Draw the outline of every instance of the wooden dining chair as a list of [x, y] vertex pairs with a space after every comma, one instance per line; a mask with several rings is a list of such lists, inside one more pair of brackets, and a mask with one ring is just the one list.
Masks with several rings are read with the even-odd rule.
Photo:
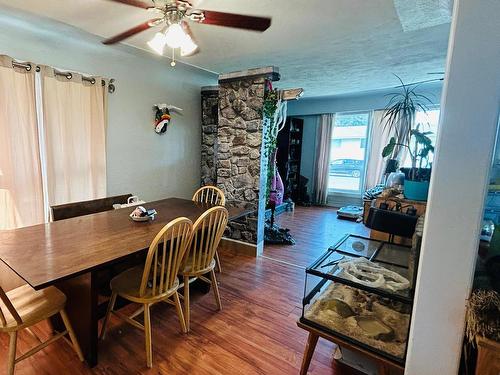
[[[40, 291], [36, 291], [28, 285], [24, 285], [10, 291], [6, 292], [0, 287], [0, 332], [5, 332], [9, 334], [10, 338], [7, 366], [8, 369], [7, 374], [12, 375], [16, 364], [25, 359], [33, 355], [55, 341], [63, 337], [68, 334], [72, 345], [80, 360], [84, 360], [80, 347], [65, 310], [66, 296], [55, 287], [49, 287]], [[49, 339], [43, 342], [38, 337], [30, 328], [32, 326], [59, 313], [66, 329], [65, 331], [57, 333]], [[16, 352], [18, 332], [24, 329], [37, 340], [39, 344], [25, 353], [16, 358]]]
[[[219, 206], [224, 206], [226, 201], [225, 196], [222, 190], [214, 186], [208, 185], [200, 188], [194, 193], [192, 200], [196, 202], [207, 203]], [[218, 272], [222, 272], [221, 264], [218, 252], [216, 250], [215, 255], [215, 259]]]
[[197, 202], [206, 203], [211, 203], [209, 204], [224, 206], [225, 204], [225, 196], [222, 190], [214, 186], [209, 185], [199, 188], [194, 194], [192, 200]]
[[[101, 339], [105, 339], [106, 329], [110, 314], [114, 314], [121, 319], [145, 332], [145, 343], [147, 366], [152, 368], [152, 350], [151, 329], [150, 308], [154, 303], [163, 302], [173, 304], [176, 308], [182, 331], [186, 333], [187, 331], [178, 292], [179, 282], [178, 275], [190, 238], [192, 227], [192, 223], [188, 218], [183, 217], [173, 220], [163, 227], [153, 240], [149, 248], [144, 266], [135, 267], [125, 271], [111, 280], [112, 295], [102, 327], [101, 334]], [[118, 296], [134, 303], [143, 305], [129, 317], [113, 309]], [[144, 325], [133, 319], [144, 312]]]
[[[209, 209], [202, 214], [196, 221], [193, 226], [191, 237], [186, 255], [182, 267], [182, 273], [184, 281], [184, 290], [183, 294], [184, 304], [184, 313], [187, 331], [190, 331], [190, 307], [189, 284], [198, 278], [207, 283], [212, 285], [212, 287], [218, 309], [222, 309], [219, 291], [214, 270], [215, 266], [215, 258], [216, 250], [226, 227], [228, 220], [228, 212], [226, 208], [220, 206], [216, 206]], [[204, 275], [210, 274], [210, 280]]]

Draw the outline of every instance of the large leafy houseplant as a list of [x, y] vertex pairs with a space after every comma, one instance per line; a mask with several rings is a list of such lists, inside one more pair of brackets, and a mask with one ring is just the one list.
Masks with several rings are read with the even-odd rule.
[[434, 152], [434, 147], [429, 136], [432, 132], [424, 130], [424, 124], [416, 124], [416, 113], [420, 110], [427, 114], [428, 106], [432, 102], [428, 97], [417, 92], [418, 85], [405, 85], [400, 78], [396, 76], [401, 83], [401, 91], [392, 95], [387, 106], [386, 106], [382, 120], [385, 124], [385, 130], [393, 135], [382, 151], [382, 156], [396, 159], [401, 147], [407, 149], [411, 162], [411, 168], [405, 172], [405, 180], [415, 182], [429, 181], [430, 177], [430, 170], [429, 155]]
[[382, 157], [390, 157], [397, 159], [400, 149], [403, 148], [407, 149], [411, 162], [411, 168], [407, 169], [402, 169], [405, 175], [404, 193], [406, 198], [414, 200], [427, 200], [427, 195], [429, 191], [430, 170], [429, 155], [434, 152], [434, 147], [429, 136], [432, 132], [423, 130], [424, 124], [416, 124], [416, 113], [420, 110], [427, 114], [428, 104], [432, 103], [430, 99], [424, 95], [417, 93], [418, 85], [405, 85], [401, 79], [396, 76], [401, 83], [401, 92], [393, 94], [385, 110], [382, 120], [385, 121], [385, 130], [393, 135], [382, 151]]
[[430, 175], [427, 170], [429, 169], [430, 165], [428, 158], [430, 153], [435, 151], [429, 136], [433, 132], [427, 131], [420, 131], [421, 124], [417, 124], [415, 129], [410, 129], [410, 136], [407, 143], [398, 143], [395, 137], [391, 137], [390, 142], [383, 148], [382, 156], [386, 157], [393, 154], [395, 148], [399, 146], [407, 148], [409, 157], [410, 157], [412, 166], [406, 178], [411, 181], [427, 181]]

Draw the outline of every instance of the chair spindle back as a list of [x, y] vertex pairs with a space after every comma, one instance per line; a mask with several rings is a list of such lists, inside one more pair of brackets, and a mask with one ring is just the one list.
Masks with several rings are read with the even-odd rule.
[[193, 226], [192, 232], [187, 254], [186, 254], [184, 267], [189, 266], [191, 272], [197, 272], [208, 268], [215, 255], [218, 246], [227, 225], [228, 219], [228, 213], [227, 209], [221, 206], [217, 206], [209, 209], [202, 214], [196, 221]]
[[225, 196], [222, 190], [214, 186], [203, 186], [196, 191], [193, 196], [192, 200], [197, 202], [206, 203], [211, 203], [209, 204], [224, 206], [225, 204]]
[[159, 296], [173, 287], [188, 245], [190, 239], [192, 228], [192, 222], [188, 218], [182, 217], [173, 220], [163, 227], [153, 240], [149, 248], [145, 264], [143, 276], [141, 281], [140, 292], [141, 297], [146, 294], [148, 287], [148, 282], [152, 283], [152, 297]]

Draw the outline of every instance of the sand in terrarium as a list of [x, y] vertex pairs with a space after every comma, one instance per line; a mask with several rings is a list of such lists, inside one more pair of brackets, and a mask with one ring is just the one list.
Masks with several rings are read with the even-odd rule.
[[[399, 358], [404, 358], [410, 319], [410, 306], [397, 302], [341, 284], [331, 283], [303, 314], [305, 318], [320, 324], [325, 327], [384, 352]], [[389, 335], [380, 335], [377, 339], [361, 329], [357, 321], [357, 317], [373, 317], [394, 331]], [[343, 311], [333, 309], [328, 307], [337, 307], [336, 304], [332, 304], [332, 300], [340, 300], [346, 303], [352, 310], [354, 315], [342, 313]], [[351, 315], [344, 318], [342, 316]]]

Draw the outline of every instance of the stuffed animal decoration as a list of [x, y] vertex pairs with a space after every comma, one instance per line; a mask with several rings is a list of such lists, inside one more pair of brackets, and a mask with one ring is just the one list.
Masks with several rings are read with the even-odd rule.
[[170, 122], [171, 117], [170, 110], [175, 111], [181, 114], [183, 110], [177, 107], [171, 105], [163, 104], [158, 104], [153, 107], [153, 109], [155, 112], [155, 131], [157, 134], [161, 134], [165, 133]]

